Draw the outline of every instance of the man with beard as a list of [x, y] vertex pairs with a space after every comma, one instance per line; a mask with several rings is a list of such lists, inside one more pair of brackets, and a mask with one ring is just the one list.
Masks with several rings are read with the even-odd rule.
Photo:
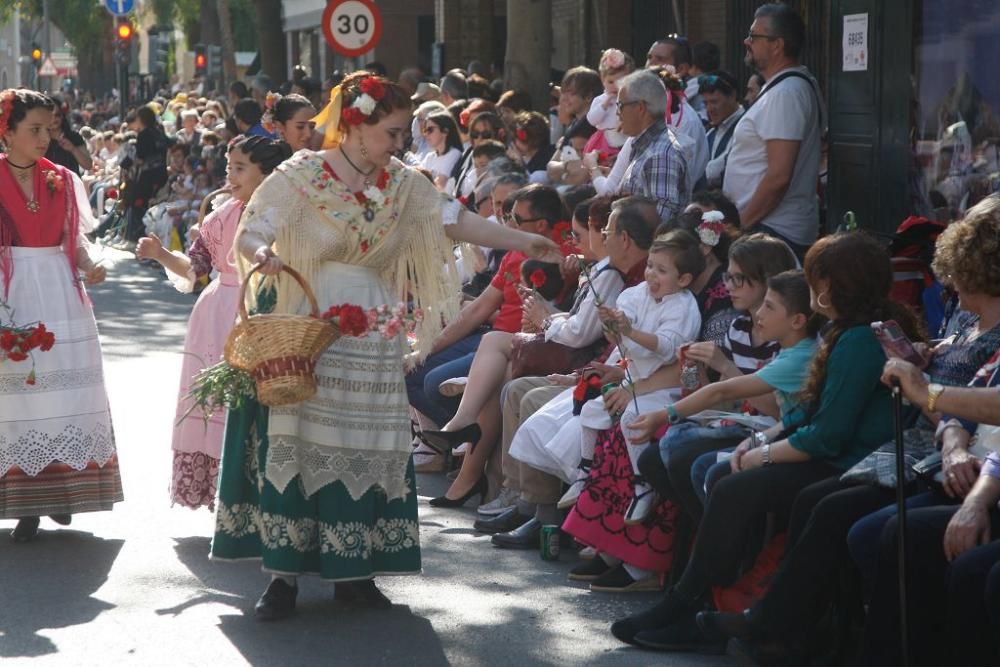
[[759, 7], [744, 44], [747, 51], [745, 61], [765, 79], [766, 83], [756, 101], [737, 123], [723, 181], [723, 191], [739, 208], [742, 227], [746, 231], [763, 231], [786, 241], [800, 259], [817, 237], [819, 216], [816, 193], [823, 119], [822, 103], [817, 83], [800, 61], [806, 28], [800, 16], [789, 5], [770, 3]]

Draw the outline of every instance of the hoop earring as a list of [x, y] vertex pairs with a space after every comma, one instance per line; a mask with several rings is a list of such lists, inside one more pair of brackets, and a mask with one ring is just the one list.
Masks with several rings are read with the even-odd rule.
[[824, 292], [817, 295], [816, 300], [817, 305], [825, 309], [829, 309], [832, 305], [828, 303], [823, 303], [822, 299], [828, 292]]

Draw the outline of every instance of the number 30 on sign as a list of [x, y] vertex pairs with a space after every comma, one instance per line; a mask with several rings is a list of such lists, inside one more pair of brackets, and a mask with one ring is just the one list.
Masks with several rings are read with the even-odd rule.
[[322, 25], [325, 38], [334, 51], [345, 57], [357, 57], [372, 50], [379, 41], [382, 30], [382, 20], [380, 12], [372, 0], [330, 0], [323, 14]]

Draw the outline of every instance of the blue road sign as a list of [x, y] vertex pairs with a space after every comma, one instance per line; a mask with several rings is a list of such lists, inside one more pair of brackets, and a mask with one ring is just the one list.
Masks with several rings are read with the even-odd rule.
[[133, 11], [135, 4], [135, 0], [104, 0], [105, 8], [112, 14], [116, 16], [125, 16]]

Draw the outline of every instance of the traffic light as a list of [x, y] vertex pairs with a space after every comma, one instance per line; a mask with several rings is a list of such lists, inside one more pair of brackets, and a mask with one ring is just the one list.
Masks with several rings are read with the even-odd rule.
[[115, 52], [117, 60], [121, 64], [128, 64], [131, 59], [133, 28], [130, 22], [126, 19], [121, 19], [115, 26]]
[[30, 54], [32, 62], [36, 69], [41, 66], [43, 53], [39, 46], [33, 43], [32, 45]]
[[195, 77], [205, 77], [207, 73], [207, 59], [205, 46], [200, 44], [195, 46], [194, 50], [194, 54]]
[[169, 54], [171, 46], [171, 40], [169, 32], [155, 32], [150, 29], [149, 60], [150, 58], [149, 71], [161, 79], [166, 79], [168, 75], [169, 59]]
[[222, 76], [223, 72], [222, 57], [222, 47], [218, 45], [207, 45], [207, 71], [209, 78], [216, 79]]

